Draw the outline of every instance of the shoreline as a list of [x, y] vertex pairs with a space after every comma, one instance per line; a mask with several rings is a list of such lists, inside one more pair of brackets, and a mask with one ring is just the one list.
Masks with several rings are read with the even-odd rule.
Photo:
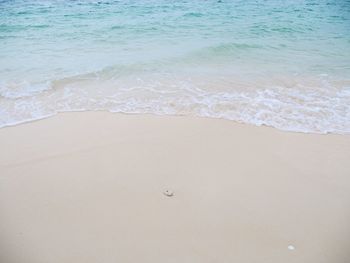
[[16, 122], [9, 124], [5, 124], [4, 126], [0, 126], [0, 130], [4, 128], [17, 127], [15, 126], [24, 125], [30, 123], [36, 122], [57, 116], [63, 114], [88, 113], [86, 114], [93, 113], [101, 113], [122, 115], [131, 116], [149, 116], [171, 118], [187, 118], [217, 120], [227, 121], [232, 122], [239, 125], [246, 125], [254, 127], [261, 127], [270, 129], [274, 129], [281, 132], [293, 133], [297, 133], [309, 135], [329, 135], [346, 136], [350, 136], [350, 132], [345, 131], [341, 132], [329, 131], [314, 131], [292, 130], [279, 128], [274, 126], [263, 123], [263, 124], [248, 123], [239, 120], [229, 119], [222, 117], [204, 116], [198, 115], [176, 114], [168, 114], [146, 113], [134, 112], [136, 113], [130, 112], [118, 112], [106, 110], [69, 110], [67, 111], [59, 111], [55, 113], [40, 117]]
[[[350, 234], [349, 228], [350, 212], [350, 165], [348, 161], [350, 154], [350, 136], [333, 134], [308, 134], [282, 131], [268, 127], [258, 127], [222, 119], [180, 116], [166, 116], [101, 112], [63, 112], [49, 118], [0, 129], [0, 239], [0, 259], [7, 263], [22, 262], [146, 262], [345, 262], [350, 260], [347, 250]], [[163, 194], [168, 190], [175, 194], [170, 197]]]

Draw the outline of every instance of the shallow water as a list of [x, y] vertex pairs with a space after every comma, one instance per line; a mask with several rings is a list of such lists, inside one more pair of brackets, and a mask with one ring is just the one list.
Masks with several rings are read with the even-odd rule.
[[350, 133], [350, 1], [340, 0], [336, 1], [316, 0], [262, 1], [197, 0], [185, 1], [148, 0], [122, 1], [55, 1], [51, 0], [29, 1], [22, 0], [0, 1], [0, 127], [11, 125], [50, 116], [62, 111], [103, 110], [117, 112], [205, 116], [228, 119], [258, 125], [268, 125], [282, 130], [321, 133]]

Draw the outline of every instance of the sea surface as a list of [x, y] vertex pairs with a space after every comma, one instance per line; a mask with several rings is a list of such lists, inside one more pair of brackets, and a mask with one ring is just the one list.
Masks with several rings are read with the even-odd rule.
[[98, 1], [86, 0], [77, 1], [59, 0], [0, 0], [0, 128], [52, 116], [59, 112], [96, 110], [129, 113], [147, 113], [165, 115], [185, 115], [220, 118], [256, 125], [265, 125], [288, 131], [312, 133], [350, 133], [350, 0], [191, 0], [102, 0]]

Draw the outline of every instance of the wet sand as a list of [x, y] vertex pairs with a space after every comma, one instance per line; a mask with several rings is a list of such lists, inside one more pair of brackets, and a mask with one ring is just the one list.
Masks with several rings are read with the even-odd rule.
[[100, 112], [79, 113], [64, 113], [48, 119], [6, 128], [0, 130], [0, 262], [8, 263], [123, 262], [201, 262], [277, 262], [321, 262], [343, 263], [350, 262], [350, 135], [319, 135], [283, 132], [272, 128], [250, 126], [224, 120], [199, 118], [112, 114]]

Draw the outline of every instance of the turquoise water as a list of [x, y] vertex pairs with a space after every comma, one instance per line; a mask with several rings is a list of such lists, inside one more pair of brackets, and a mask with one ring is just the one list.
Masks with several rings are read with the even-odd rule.
[[0, 1], [0, 128], [53, 115], [63, 111], [101, 110], [116, 112], [189, 115], [228, 119], [251, 124], [272, 126], [282, 130], [322, 133], [350, 133], [350, 1], [302, 0], [241, 1], [217, 0], [168, 1], [164, 0], [112, 1], [55, 1], [51, 0], [29, 1], [22, 0]]

